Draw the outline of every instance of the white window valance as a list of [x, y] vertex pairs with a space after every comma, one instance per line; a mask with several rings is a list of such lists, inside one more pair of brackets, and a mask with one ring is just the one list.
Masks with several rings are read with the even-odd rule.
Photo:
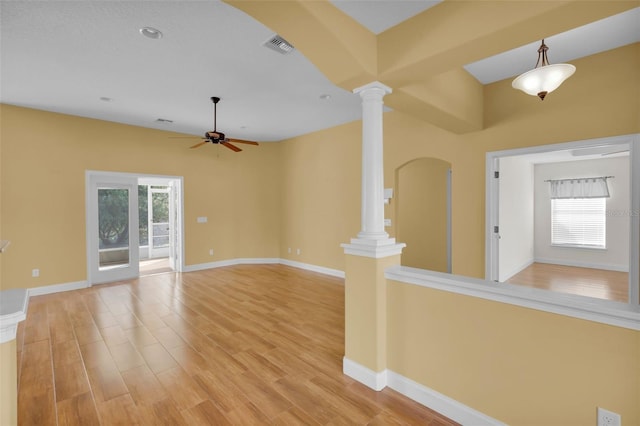
[[604, 176], [602, 177], [578, 178], [572, 179], [550, 180], [550, 195], [551, 199], [595, 198], [609, 198], [610, 196], [607, 183], [607, 179], [613, 176]]

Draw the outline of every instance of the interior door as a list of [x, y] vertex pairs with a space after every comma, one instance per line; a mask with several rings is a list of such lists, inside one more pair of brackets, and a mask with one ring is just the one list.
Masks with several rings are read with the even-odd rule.
[[88, 173], [87, 243], [88, 249], [88, 264], [89, 280], [91, 284], [109, 282], [134, 278], [139, 275], [138, 222], [138, 203], [137, 178], [103, 173]]

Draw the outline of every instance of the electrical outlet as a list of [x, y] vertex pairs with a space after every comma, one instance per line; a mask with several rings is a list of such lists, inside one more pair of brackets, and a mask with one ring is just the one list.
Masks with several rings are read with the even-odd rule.
[[39, 277], [40, 272], [39, 269], [35, 268], [37, 269], [32, 269], [32, 277]]
[[597, 409], [597, 426], [622, 426], [621, 421], [621, 416], [618, 414], [599, 407]]
[[301, 249], [299, 248], [296, 249], [296, 254], [299, 255], [301, 254]]
[[213, 256], [214, 252], [214, 250], [212, 249], [209, 250], [209, 255], [212, 256]]
[[291, 254], [292, 252], [292, 250], [289, 246], [288, 250], [288, 254]]

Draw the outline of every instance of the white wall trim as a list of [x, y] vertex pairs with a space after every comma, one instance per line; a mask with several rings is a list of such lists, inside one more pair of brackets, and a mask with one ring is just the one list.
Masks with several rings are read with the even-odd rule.
[[280, 259], [276, 258], [236, 258], [234, 259], [229, 259], [199, 264], [191, 265], [187, 265], [183, 268], [185, 272], [191, 272], [222, 267], [238, 265], [243, 264], [275, 264], [280, 263]]
[[404, 243], [396, 243], [395, 238], [368, 239], [366, 238], [352, 238], [350, 243], [345, 243], [341, 244], [345, 254], [374, 258], [383, 258], [401, 254], [403, 249], [407, 245]]
[[463, 425], [485, 426], [504, 426], [506, 424], [459, 402], [430, 388], [405, 377], [392, 371], [387, 371], [388, 386], [392, 389], [417, 402]]
[[9, 289], [0, 291], [0, 344], [16, 339], [16, 336], [18, 323], [26, 319], [26, 315], [28, 306], [28, 295], [26, 289]]
[[372, 389], [379, 391], [387, 386], [407, 397], [463, 425], [486, 426], [504, 426], [505, 424], [432, 389], [403, 376], [390, 370], [385, 370], [381, 372], [375, 372], [348, 358], [343, 357], [343, 373]]
[[316, 265], [299, 262], [280, 258], [236, 258], [200, 264], [190, 265], [185, 266], [185, 272], [190, 272], [203, 270], [221, 267], [238, 265], [243, 264], [281, 264], [323, 274], [340, 278], [345, 278], [345, 273], [343, 271]]
[[387, 279], [428, 288], [445, 291], [552, 313], [610, 325], [640, 331], [640, 309], [636, 306], [626, 303], [587, 297], [577, 295], [552, 292], [545, 290], [447, 274], [402, 266], [393, 266], [386, 269], [385, 275]]
[[88, 281], [84, 280], [84, 281], [71, 282], [67, 283], [57, 284], [38, 287], [31, 288], [27, 289], [28, 297], [43, 295], [61, 292], [81, 289], [86, 288], [90, 286]]
[[285, 265], [298, 268], [320, 273], [326, 275], [332, 276], [340, 278], [345, 278], [345, 272], [343, 271], [315, 265], [299, 262], [286, 259], [280, 259], [279, 263]]
[[375, 372], [360, 364], [345, 357], [343, 357], [343, 374], [344, 374], [350, 377], [372, 389], [379, 391], [383, 389], [387, 386], [387, 370], [380, 372]]
[[629, 272], [629, 268], [628, 265], [597, 264], [593, 263], [559, 259], [535, 258], [534, 262], [540, 263], [569, 266], [586, 268], [606, 270], [622, 272]]

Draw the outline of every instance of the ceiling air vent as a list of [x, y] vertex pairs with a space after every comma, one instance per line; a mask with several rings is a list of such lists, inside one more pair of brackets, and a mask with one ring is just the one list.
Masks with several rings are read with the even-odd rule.
[[161, 123], [173, 123], [173, 120], [161, 118], [158, 118], [154, 121]]
[[276, 34], [263, 43], [264, 46], [282, 54], [287, 54], [291, 53], [294, 49], [294, 47], [282, 37]]

